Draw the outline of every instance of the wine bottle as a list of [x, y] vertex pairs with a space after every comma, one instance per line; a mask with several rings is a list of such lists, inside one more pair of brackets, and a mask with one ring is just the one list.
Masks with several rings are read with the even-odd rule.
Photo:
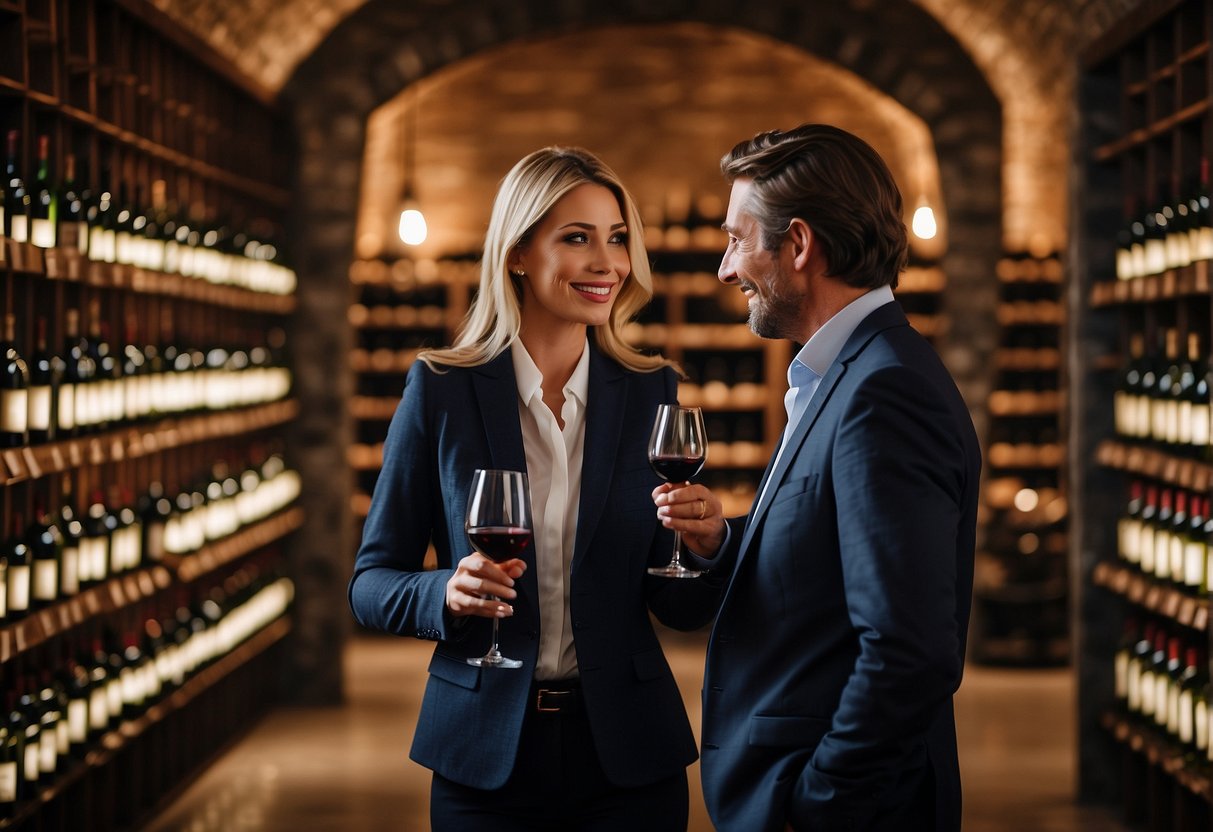
[[76, 156], [70, 152], [65, 155], [63, 181], [59, 191], [56, 214], [57, 225], [57, 240], [59, 247], [71, 253], [87, 256], [90, 236], [87, 219], [87, 204], [89, 197], [76, 180]]
[[1143, 715], [1144, 701], [1147, 695], [1146, 689], [1150, 688], [1148, 695], [1152, 704], [1153, 694], [1152, 683], [1147, 685], [1146, 675], [1149, 667], [1149, 658], [1152, 652], [1154, 636], [1157, 626], [1156, 622], [1148, 620], [1140, 631], [1139, 636], [1133, 647], [1127, 671], [1127, 706], [1131, 714], [1139, 716]]
[[1188, 494], [1186, 490], [1177, 489], [1175, 493], [1174, 506], [1168, 538], [1169, 556], [1168, 577], [1173, 584], [1182, 587], [1184, 579], [1186, 555], [1185, 548], [1189, 526], [1188, 509]]
[[14, 514], [11, 527], [11, 535], [5, 547], [7, 564], [7, 599], [6, 620], [15, 621], [23, 618], [30, 612], [31, 600], [32, 567], [30, 550], [25, 538], [21, 515]]
[[53, 780], [58, 767], [60, 742], [66, 725], [62, 723], [62, 712], [60, 708], [57, 695], [51, 683], [49, 670], [43, 670], [41, 682], [35, 691], [32, 687], [30, 693], [31, 705], [35, 708], [39, 718], [39, 768], [40, 778], [43, 783], [50, 784]]
[[1157, 722], [1170, 735], [1174, 737], [1178, 736], [1179, 728], [1180, 681], [1184, 668], [1179, 637], [1171, 636], [1167, 642], [1167, 660], [1164, 673], [1159, 688], [1160, 695], [1166, 698], [1165, 712]]
[[1182, 588], [1188, 594], [1198, 597], [1205, 582], [1205, 573], [1207, 557], [1204, 530], [1210, 504], [1209, 499], [1193, 493], [1190, 508], [1187, 534], [1184, 539], [1184, 562]]
[[68, 697], [67, 720], [71, 754], [77, 757], [81, 757], [88, 744], [90, 715], [91, 683], [87, 669], [79, 661], [73, 660], [68, 663], [66, 669]]
[[41, 316], [37, 322], [36, 349], [29, 362], [28, 427], [30, 444], [40, 444], [57, 439], [60, 362], [47, 348], [47, 320]]
[[31, 682], [27, 677], [24, 682], [24, 691], [18, 700], [17, 706], [21, 713], [21, 723], [24, 729], [24, 763], [23, 767], [25, 798], [32, 798], [36, 795], [41, 777], [40, 755], [41, 745], [41, 728], [40, 715], [30, 691]]
[[87, 662], [89, 681], [89, 705], [88, 709], [89, 721], [89, 743], [95, 743], [108, 730], [111, 723], [111, 713], [110, 700], [111, 680], [109, 676], [108, 655], [100, 638], [93, 638], [92, 655]]
[[29, 440], [28, 426], [29, 404], [29, 377], [28, 366], [18, 350], [15, 337], [15, 316], [11, 313], [4, 316], [4, 341], [0, 345], [0, 352], [3, 356], [3, 371], [0, 375], [0, 446], [13, 447], [25, 445]]
[[[113, 196], [107, 187], [102, 186], [97, 190], [95, 199], [86, 206], [86, 221], [88, 225], [88, 243], [87, 252], [90, 259], [96, 262], [116, 263], [115, 207], [113, 203]], [[108, 182], [107, 176], [102, 182]]]
[[60, 503], [58, 524], [63, 544], [60, 571], [60, 595], [65, 598], [73, 597], [80, 592], [81, 540], [84, 532], [82, 524], [77, 517], [68, 479], [64, 477]]
[[133, 227], [134, 212], [125, 185], [120, 185], [118, 190], [117, 201], [113, 209], [115, 213], [114, 220], [115, 262], [124, 265], [132, 265], [136, 257], [135, 244], [135, 233]]
[[1119, 705], [1127, 710], [1129, 699], [1129, 670], [1135, 645], [1139, 638], [1139, 623], [1136, 617], [1128, 616], [1123, 623], [1122, 637], [1114, 657], [1114, 695]]
[[1165, 445], [1174, 445], [1178, 436], [1178, 399], [1172, 395], [1172, 388], [1179, 383], [1180, 372], [1179, 365], [1178, 330], [1169, 327], [1165, 332], [1165, 360], [1164, 369], [1157, 374], [1156, 385], [1152, 395], [1152, 425], [1151, 438], [1157, 443]]
[[81, 541], [81, 560], [80, 575], [82, 585], [89, 586], [105, 581], [109, 576], [109, 568], [111, 560], [112, 536], [116, 521], [103, 502], [103, 495], [98, 489], [93, 494], [83, 525], [83, 535]]
[[17, 243], [25, 243], [29, 241], [30, 196], [24, 180], [20, 174], [18, 163], [18, 130], [9, 130], [6, 138], [7, 151], [4, 181], [5, 186], [4, 205], [4, 226], [2, 235]]
[[29, 536], [32, 564], [32, 595], [34, 608], [42, 608], [54, 603], [60, 598], [60, 574], [64, 542], [57, 526], [45, 508], [40, 507], [35, 510], [35, 522], [30, 526]]
[[[20, 771], [22, 763], [21, 746], [18, 736], [11, 731], [11, 725], [7, 720], [0, 724], [0, 818], [9, 819], [15, 814], [18, 803], [20, 778]], [[10, 712], [14, 710], [15, 691], [10, 690], [7, 705]], [[0, 246], [4, 240], [0, 238]]]
[[1179, 185], [1177, 175], [1172, 182], [1172, 195], [1169, 203], [1164, 209], [1164, 215], [1167, 220], [1167, 232], [1166, 243], [1168, 266], [1175, 269], [1185, 268], [1191, 264], [1192, 260], [1190, 246], [1190, 216], [1187, 200]]
[[1153, 575], [1161, 581], [1166, 582], [1170, 577], [1170, 543], [1175, 492], [1171, 488], [1166, 488], [1161, 491], [1158, 512], [1155, 521], [1152, 554], [1154, 568]]
[[1125, 510], [1118, 522], [1118, 555], [1121, 560], [1133, 566], [1140, 565], [1140, 539], [1142, 532], [1142, 512], [1144, 505], [1144, 488], [1141, 481], [1135, 479], [1130, 486], [1130, 496]]
[[30, 218], [30, 242], [40, 248], [48, 249], [56, 247], [57, 213], [57, 201], [50, 174], [49, 155], [49, 136], [43, 135], [38, 138], [38, 164], [36, 176], [31, 191]]
[[1213, 260], [1213, 212], [1210, 208], [1210, 189], [1209, 160], [1203, 157], [1200, 164], [1200, 189], [1189, 198], [1190, 232], [1190, 252], [1193, 260]]
[[1190, 754], [1203, 749], [1198, 746], [1196, 734], [1198, 721], [1197, 708], [1206, 674], [1202, 674], [1200, 666], [1200, 649], [1190, 645], [1186, 649], [1182, 668], [1176, 682], [1177, 693], [1176, 700], [1177, 711], [1175, 736]]
[[[91, 356], [88, 341], [81, 335], [79, 313], [77, 309], [67, 309], [65, 317], [66, 341], [64, 351], [65, 366], [63, 387], [71, 387], [71, 410], [74, 414], [71, 430], [76, 434], [84, 434], [93, 431], [98, 421], [101, 406], [96, 366]], [[67, 402], [61, 398], [61, 425], [67, 409]]]
[[1166, 237], [1165, 220], [1160, 210], [1152, 209], [1147, 212], [1143, 222], [1145, 231], [1145, 275], [1154, 275], [1163, 273], [1167, 268], [1166, 260], [1165, 237]]
[[1137, 420], [1139, 409], [1138, 397], [1142, 394], [1140, 388], [1142, 376], [1143, 346], [1143, 335], [1138, 332], [1131, 335], [1129, 341], [1129, 359], [1124, 365], [1113, 398], [1113, 413], [1116, 432], [1122, 436], [1135, 438], [1140, 435]]

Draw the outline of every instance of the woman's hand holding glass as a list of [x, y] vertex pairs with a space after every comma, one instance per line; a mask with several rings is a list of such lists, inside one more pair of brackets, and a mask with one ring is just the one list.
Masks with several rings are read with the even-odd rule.
[[477, 552], [473, 552], [459, 561], [455, 573], [446, 584], [446, 606], [454, 617], [475, 616], [493, 618], [510, 617], [513, 613], [513, 607], [503, 602], [515, 599], [514, 582], [525, 572], [526, 564], [521, 558], [515, 558], [497, 563]]
[[703, 484], [664, 483], [653, 490], [652, 497], [657, 507], [658, 518], [664, 527], [681, 534], [681, 539], [692, 552], [706, 558], [714, 557], [724, 542], [727, 528], [723, 515], [722, 502]]

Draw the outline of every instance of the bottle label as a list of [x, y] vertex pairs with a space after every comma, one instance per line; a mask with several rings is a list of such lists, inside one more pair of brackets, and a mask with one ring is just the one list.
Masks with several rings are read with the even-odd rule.
[[1176, 735], [1179, 730], [1180, 712], [1180, 693], [1178, 685], [1167, 678], [1166, 685], [1168, 703], [1165, 724], [1169, 733]]
[[16, 803], [18, 787], [18, 774], [16, 762], [0, 763], [0, 805]]
[[58, 590], [58, 561], [51, 559], [35, 559], [33, 575], [33, 596], [35, 600], [42, 602], [52, 602], [57, 598]]
[[1170, 539], [1170, 567], [1169, 574], [1177, 581], [1181, 581], [1185, 573], [1185, 547], [1184, 542], [1181, 537], [1173, 534]]
[[1140, 557], [1139, 559], [1140, 567], [1145, 573], [1150, 574], [1154, 572], [1155, 564], [1155, 558], [1154, 554], [1155, 548], [1155, 535], [1152, 529], [1143, 525], [1140, 537]]
[[11, 239], [16, 242], [21, 243], [29, 242], [28, 216], [17, 214], [12, 217], [11, 222]]
[[111, 678], [106, 688], [110, 717], [117, 718], [122, 714], [123, 698], [123, 693], [120, 678]]
[[54, 726], [44, 725], [41, 731], [39, 747], [39, 768], [42, 773], [49, 774], [55, 771], [57, 759], [57, 731]]
[[1193, 697], [1191, 691], [1186, 690], [1179, 694], [1177, 705], [1178, 710], [1177, 729], [1177, 734], [1180, 741], [1186, 745], [1193, 741], [1194, 728], [1193, 709]]
[[12, 390], [0, 390], [0, 432], [17, 433], [25, 433], [28, 425], [28, 397], [26, 389]]
[[1141, 526], [1140, 522], [1134, 518], [1122, 518], [1118, 524], [1119, 552], [1121, 558], [1127, 562], [1135, 564], [1140, 562], [1140, 544]]
[[1207, 750], [1209, 746], [1209, 714], [1207, 701], [1198, 701], [1194, 708], [1194, 738], [1197, 750]]
[[49, 385], [39, 385], [29, 389], [28, 394], [29, 398], [28, 425], [30, 430], [48, 431], [50, 427], [51, 403], [51, 389]]
[[62, 558], [62, 566], [60, 571], [61, 581], [61, 592], [64, 597], [70, 597], [76, 595], [79, 591], [79, 561], [80, 551], [78, 547], [73, 545], [64, 547]]
[[35, 218], [30, 222], [30, 242], [37, 247], [46, 249], [55, 247], [55, 230], [54, 225], [50, 220]]
[[1176, 443], [1183, 445], [1191, 445], [1193, 427], [1193, 407], [1190, 401], [1182, 401], [1178, 403], [1178, 418]]
[[1155, 679], [1152, 670], [1143, 670], [1141, 676], [1140, 685], [1141, 689], [1140, 707], [1140, 711], [1144, 716], [1153, 717], [1155, 706], [1154, 700], [1155, 696]]
[[28, 611], [30, 604], [30, 568], [25, 565], [14, 565], [10, 564], [8, 568], [8, 596], [7, 600], [8, 610], [14, 612]]
[[1190, 441], [1193, 446], [1202, 448], [1209, 446], [1210, 412], [1210, 407], [1204, 403], [1191, 408], [1191, 434]]
[[90, 728], [95, 731], [103, 731], [108, 725], [110, 713], [107, 695], [108, 685], [94, 689], [90, 694], [88, 711]]
[[1203, 226], [1198, 229], [1198, 234], [1196, 248], [1199, 253], [1198, 259], [1208, 260], [1213, 258], [1213, 227]]
[[1122, 650], [1117, 653], [1115, 657], [1115, 697], [1119, 700], [1127, 700], [1128, 696], [1128, 688], [1129, 654], [1127, 650]]
[[59, 389], [59, 430], [64, 431], [72, 431], [75, 427], [75, 384], [63, 384]]
[[1206, 557], [1206, 548], [1203, 542], [1188, 541], [1184, 548], [1184, 583], [1186, 587], [1199, 588], [1203, 582]]
[[1153, 704], [1154, 708], [1155, 723], [1163, 727], [1167, 724], [1169, 716], [1169, 698], [1168, 694], [1169, 678], [1164, 674], [1159, 673], [1154, 676], [1155, 692]]
[[27, 731], [27, 743], [24, 755], [24, 777], [27, 782], [36, 783], [40, 775], [40, 745], [37, 726], [32, 726]]
[[88, 722], [88, 702], [84, 697], [71, 699], [68, 706], [68, 717], [67, 721], [69, 741], [73, 744], [82, 744], [87, 740]]
[[0, 622], [7, 616], [8, 608], [7, 601], [7, 592], [8, 588], [7, 579], [7, 570], [0, 570]]

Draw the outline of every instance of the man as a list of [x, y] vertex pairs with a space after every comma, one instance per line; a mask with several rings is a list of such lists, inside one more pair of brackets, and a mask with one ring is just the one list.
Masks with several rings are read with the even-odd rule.
[[805, 125], [789, 132], [767, 132], [739, 144], [721, 162], [733, 189], [724, 227], [729, 236], [718, 279], [739, 288], [749, 300], [750, 326], [759, 335], [804, 344], [789, 369], [788, 424], [749, 516], [724, 522], [718, 500], [703, 485], [659, 487], [653, 494], [665, 526], [680, 530], [692, 551], [718, 553], [701, 565], [731, 575], [708, 646], [703, 691], [702, 782], [710, 816], [723, 832], [773, 830], [959, 830], [960, 792], [952, 697], [960, 682], [970, 605], [980, 452], [968, 411], [948, 373], [929, 344], [911, 328], [891, 293], [908, 256], [901, 197], [888, 169], [873, 149], [850, 133], [825, 125]]

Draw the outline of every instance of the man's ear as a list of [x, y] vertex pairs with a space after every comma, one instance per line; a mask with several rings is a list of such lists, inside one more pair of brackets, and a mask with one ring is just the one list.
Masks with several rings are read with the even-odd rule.
[[792, 246], [793, 266], [799, 270], [807, 270], [813, 253], [815, 242], [815, 236], [812, 230], [806, 222], [799, 218], [793, 218], [786, 233], [786, 238]]

